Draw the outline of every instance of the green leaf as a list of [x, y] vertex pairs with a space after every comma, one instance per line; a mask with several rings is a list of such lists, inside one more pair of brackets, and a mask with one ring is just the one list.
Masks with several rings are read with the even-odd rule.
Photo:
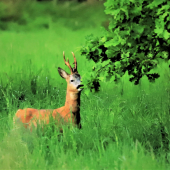
[[125, 8], [120, 8], [120, 10], [122, 10], [125, 14], [128, 20], [129, 18], [129, 16], [128, 11], [126, 6], [123, 7]]
[[163, 35], [163, 36], [166, 40], [170, 38], [170, 33], [166, 30], [164, 30]]
[[105, 36], [100, 39], [100, 40], [102, 43], [106, 42], [107, 38]]
[[101, 77], [100, 75], [99, 80], [103, 82], [106, 80], [106, 77], [102, 76]]
[[164, 29], [162, 28], [156, 27], [158, 28], [154, 29], [154, 32], [159, 36], [163, 33]]
[[121, 43], [118, 41], [120, 40], [116, 39], [116, 36], [115, 38], [110, 40], [105, 43], [105, 47], [116, 46]]

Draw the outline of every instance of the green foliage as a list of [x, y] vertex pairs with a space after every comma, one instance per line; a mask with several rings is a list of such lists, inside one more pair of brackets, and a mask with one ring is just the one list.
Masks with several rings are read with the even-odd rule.
[[[104, 12], [110, 16], [110, 22], [108, 31], [104, 31], [104, 36], [95, 38], [93, 36], [89, 36], [87, 39], [86, 45], [81, 48], [81, 54], [86, 56], [88, 60], [92, 59], [95, 63], [92, 70], [88, 72], [90, 73], [83, 79], [87, 79], [85, 83], [88, 88], [98, 90], [101, 81], [111, 80], [117, 82], [127, 71], [130, 76], [129, 80], [135, 84], [139, 84], [140, 79], [146, 75], [150, 82], [154, 82], [160, 75], [158, 73], [154, 73], [153, 70], [160, 63], [160, 59], [166, 61], [170, 59], [169, 51], [170, 52], [169, 46], [170, 44], [170, 23], [169, 21], [170, 17], [169, 13], [170, 9], [170, 2], [166, 0], [156, 1], [158, 0], [152, 0], [146, 1], [142, 0], [136, 1], [130, 0], [126, 0], [117, 1], [107, 0], [104, 4], [106, 8]], [[96, 87], [92, 86], [95, 82]]]

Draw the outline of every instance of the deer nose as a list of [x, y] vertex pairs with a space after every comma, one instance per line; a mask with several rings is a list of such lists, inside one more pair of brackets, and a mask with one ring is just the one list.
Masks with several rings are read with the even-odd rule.
[[78, 85], [77, 88], [78, 89], [81, 87], [85, 86], [83, 85]]

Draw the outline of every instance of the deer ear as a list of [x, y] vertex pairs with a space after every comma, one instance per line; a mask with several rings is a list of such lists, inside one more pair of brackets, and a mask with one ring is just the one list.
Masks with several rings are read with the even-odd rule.
[[58, 66], [58, 71], [61, 77], [65, 79], [68, 79], [66, 78], [70, 75], [68, 73], [59, 67]]

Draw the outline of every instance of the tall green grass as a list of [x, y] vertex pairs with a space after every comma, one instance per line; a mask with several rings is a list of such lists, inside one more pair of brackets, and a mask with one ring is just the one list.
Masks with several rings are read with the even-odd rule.
[[[169, 125], [170, 121], [169, 114], [169, 70], [166, 64], [160, 64], [157, 71], [161, 73], [161, 78], [154, 83], [148, 83], [144, 77], [139, 86], [135, 86], [128, 81], [128, 74], [123, 78], [119, 84], [108, 82], [103, 84], [99, 93], [86, 96], [82, 91], [81, 100], [81, 106], [82, 130], [64, 128], [64, 132], [61, 136], [58, 131], [49, 130], [43, 134], [35, 132], [31, 133], [24, 129], [18, 129], [13, 126], [12, 119], [18, 108], [24, 108], [31, 107], [40, 109], [43, 108], [57, 108], [63, 106], [65, 102], [66, 82], [59, 75], [56, 67], [60, 67], [68, 71], [68, 69], [64, 64], [62, 55], [62, 51], [66, 48], [66, 56], [73, 62], [70, 51], [76, 51], [76, 47], [81, 43], [81, 37], [77, 37], [76, 41], [72, 42], [75, 36], [75, 32], [68, 32], [69, 39], [66, 41], [57, 34], [53, 32], [42, 32], [38, 33], [17, 34], [19, 33], [4, 32], [2, 37], [1, 42], [5, 42], [1, 46], [1, 68], [0, 115], [0, 125], [1, 129], [0, 138], [1, 139], [0, 152], [1, 169], [11, 169], [36, 168], [47, 169], [51, 168], [66, 169], [167, 169], [169, 166]], [[78, 52], [75, 52], [78, 62], [78, 71], [83, 77], [93, 64], [80, 56]], [[49, 45], [50, 42], [55, 40], [56, 43]], [[58, 35], [60, 40], [58, 44], [57, 40]]]
[[1, 32], [0, 37], [0, 59], [1, 63], [0, 68], [0, 163], [0, 169], [123, 169], [140, 169], [160, 169], [164, 170], [169, 169], [170, 154], [169, 149], [170, 130], [169, 103], [170, 98], [169, 69], [167, 64], [160, 63], [156, 70], [162, 75], [155, 83], [148, 83], [147, 79], [143, 78], [138, 87], [129, 82], [127, 73], [122, 79], [119, 84], [108, 82], [103, 83], [99, 93], [92, 93], [87, 96], [82, 91], [81, 100], [81, 115], [82, 129], [70, 128], [63, 126], [64, 134], [60, 134], [51, 123], [43, 132], [39, 129], [32, 132], [21, 127], [17, 127], [13, 125], [13, 117], [18, 108], [25, 108], [30, 107], [40, 109], [49, 108], [53, 109], [63, 106], [65, 102], [66, 90], [66, 81], [60, 77], [57, 71], [57, 66], [69, 71], [63, 62], [62, 52], [65, 51], [67, 57], [73, 62], [71, 51], [75, 52], [78, 63], [78, 70], [82, 77], [91, 69], [93, 63], [87, 60], [79, 54], [79, 46], [83, 44], [84, 36], [92, 32], [101, 35], [99, 28], [72, 30], [60, 24], [56, 29], [27, 32]]

